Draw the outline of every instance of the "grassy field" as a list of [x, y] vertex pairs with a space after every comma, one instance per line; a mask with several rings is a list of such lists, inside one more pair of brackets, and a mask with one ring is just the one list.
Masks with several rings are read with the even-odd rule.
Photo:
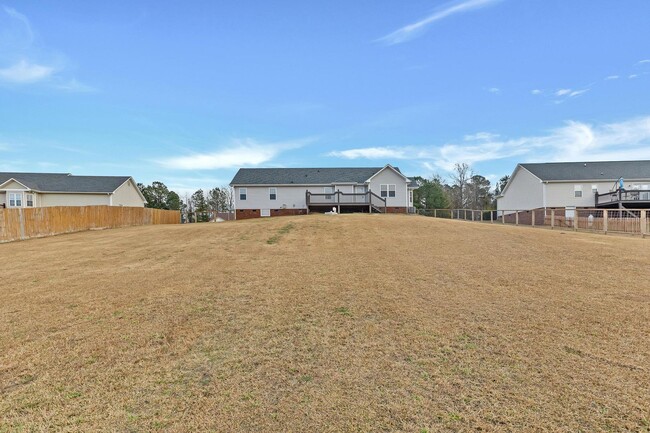
[[473, 223], [400, 215], [343, 215], [272, 218], [228, 223], [138, 227], [67, 235], [0, 245], [0, 431], [257, 431], [319, 432], [550, 431], [650, 431], [650, 240]]

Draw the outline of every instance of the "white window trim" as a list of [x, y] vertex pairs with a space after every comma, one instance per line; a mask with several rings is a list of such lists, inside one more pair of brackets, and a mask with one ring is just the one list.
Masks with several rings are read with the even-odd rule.
[[[24, 191], [18, 190], [6, 190], [6, 207], [9, 208], [17, 208], [24, 207], [25, 200], [24, 199]], [[13, 194], [20, 194], [20, 205], [11, 205], [11, 195], [15, 195]], [[16, 201], [15, 199], [14, 197], [14, 201]]]
[[[25, 207], [35, 207], [35, 194], [33, 193], [25, 193], [24, 195], [24, 199]], [[30, 205], [28, 204], [30, 200], [29, 201], [28, 197], [31, 196], [31, 200], [32, 204]]]
[[269, 217], [271, 216], [271, 212], [270, 209], [261, 209], [260, 212], [260, 216], [263, 217]]
[[[245, 187], [240, 187], [238, 193], [238, 197], [240, 201], [246, 201], [247, 199], [247, 188]], [[241, 198], [242, 194], [243, 192], [244, 197], [243, 199]]]
[[592, 184], [591, 187], [592, 193], [598, 193], [598, 185], [596, 184]]
[[579, 185], [574, 185], [574, 198], [582, 198], [583, 194], [582, 195], [583, 190], [583, 186], [581, 184]]
[[[269, 187], [269, 200], [275, 201], [276, 199], [277, 201], [277, 187]], [[272, 194], [276, 196], [273, 199], [271, 196]]]
[[[326, 186], [323, 188], [323, 192], [326, 194], [334, 194], [335, 188], [334, 186]], [[329, 200], [333, 197], [330, 195], [326, 195], [324, 199]]]
[[[380, 197], [385, 198], [395, 198], [396, 196], [396, 184], [380, 184]], [[385, 186], [386, 196], [382, 195]], [[393, 194], [392, 196], [390, 195], [391, 189], [392, 186], [392, 190]]]

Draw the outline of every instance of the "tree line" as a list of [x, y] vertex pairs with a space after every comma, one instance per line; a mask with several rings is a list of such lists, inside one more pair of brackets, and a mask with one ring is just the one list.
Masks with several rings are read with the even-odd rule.
[[175, 191], [169, 189], [163, 182], [155, 181], [150, 185], [145, 185], [138, 182], [138, 187], [145, 198], [146, 202], [145, 207], [151, 208], [180, 211], [184, 222], [206, 222], [215, 219], [221, 214], [230, 214], [233, 210], [234, 204], [234, 200], [231, 188], [228, 186], [216, 187], [205, 191], [200, 189], [191, 194], [186, 193], [183, 200]]
[[496, 198], [503, 190], [509, 179], [507, 175], [502, 177], [493, 188], [489, 179], [479, 174], [475, 173], [467, 163], [457, 163], [448, 181], [436, 174], [429, 178], [419, 176], [412, 178], [420, 187], [414, 191], [414, 207], [422, 209], [496, 209]]

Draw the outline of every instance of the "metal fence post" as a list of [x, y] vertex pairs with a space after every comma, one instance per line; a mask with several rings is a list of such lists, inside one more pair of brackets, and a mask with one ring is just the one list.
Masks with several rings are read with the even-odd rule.
[[604, 234], [607, 234], [608, 230], [608, 211], [607, 209], [603, 209], [603, 230]]

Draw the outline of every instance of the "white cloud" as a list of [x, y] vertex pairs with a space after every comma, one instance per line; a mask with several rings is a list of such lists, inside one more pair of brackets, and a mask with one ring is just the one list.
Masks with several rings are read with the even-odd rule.
[[[416, 161], [429, 171], [443, 170], [450, 171], [456, 162], [465, 162], [469, 164], [515, 157], [522, 161], [586, 161], [636, 159], [650, 159], [650, 115], [620, 122], [595, 125], [576, 121], [567, 121], [563, 126], [550, 130], [547, 134], [502, 139], [499, 135], [490, 133], [480, 133], [465, 136], [461, 143], [449, 143], [439, 146], [414, 146], [404, 147], [353, 149], [346, 151], [339, 151], [336, 156], [344, 157], [349, 151], [348, 157], [372, 159], [383, 157], [397, 157], [408, 160]], [[376, 150], [387, 149], [393, 151], [384, 155]]]
[[23, 59], [13, 65], [3, 69], [0, 69], [0, 80], [16, 83], [30, 83], [40, 81], [48, 78], [55, 72], [55, 68], [48, 66], [31, 63], [24, 59]]
[[155, 161], [155, 162], [164, 167], [172, 169], [191, 170], [203, 170], [212, 169], [233, 168], [247, 166], [258, 166], [273, 160], [276, 156], [285, 151], [299, 148], [313, 141], [313, 139], [307, 139], [281, 142], [267, 143], [262, 143], [248, 137], [247, 139], [236, 139], [228, 146], [214, 152], [208, 153], [198, 153], [190, 155], [167, 158]]
[[502, 91], [498, 88], [496, 87], [492, 87], [488, 89], [488, 92], [495, 94], [498, 94]]
[[539, 95], [543, 93], [542, 90], [538, 89], [533, 89], [531, 92], [531, 94], [535, 95]]
[[615, 80], [620, 78], [620, 76], [618, 75], [610, 75], [605, 78], [605, 80]]
[[569, 95], [569, 97], [573, 97], [578, 96], [585, 93], [589, 91], [591, 89], [584, 89], [580, 90], [572, 91]]
[[640, 64], [646, 64], [650, 63], [650, 59], [645, 59], [638, 62]]
[[85, 93], [95, 92], [97, 90], [90, 86], [84, 84], [74, 79], [68, 81], [59, 83], [55, 87], [58, 89], [68, 91], [68, 92]]
[[634, 79], [638, 77], [640, 75], [636, 74], [632, 74], [628, 76], [628, 79]]
[[359, 148], [340, 151], [334, 151], [329, 153], [328, 156], [338, 157], [348, 159], [386, 159], [390, 158], [395, 159], [403, 159], [408, 157], [408, 154], [404, 148], [374, 147], [367, 148]]
[[462, 138], [466, 141], [488, 141], [493, 140], [499, 137], [499, 134], [496, 134], [488, 132], [478, 132], [478, 133], [466, 135]]
[[25, 34], [28, 40], [27, 43], [31, 43], [34, 38], [34, 33], [31, 26], [30, 22], [26, 16], [18, 12], [14, 9], [9, 7], [4, 6], [3, 9], [8, 16], [13, 19], [20, 22], [22, 24]]
[[560, 89], [554, 94], [557, 96], [563, 96], [571, 93], [573, 91], [570, 89]]
[[429, 26], [437, 21], [441, 20], [452, 15], [467, 12], [480, 8], [496, 4], [503, 0], [464, 0], [466, 1], [448, 3], [442, 6], [432, 14], [421, 20], [403, 27], [389, 34], [378, 39], [378, 41], [389, 45], [393, 45], [405, 42], [418, 36]]

